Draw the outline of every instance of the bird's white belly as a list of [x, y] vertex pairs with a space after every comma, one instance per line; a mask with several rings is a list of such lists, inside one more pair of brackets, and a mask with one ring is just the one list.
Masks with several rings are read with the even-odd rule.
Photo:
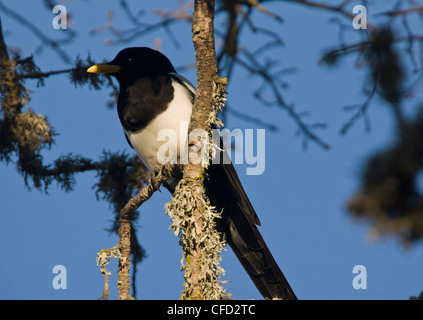
[[160, 114], [154, 119], [143, 129], [136, 132], [124, 131], [133, 147], [147, 168], [151, 171], [160, 169], [163, 164], [170, 161], [178, 161], [182, 155], [181, 153], [185, 152], [187, 143], [188, 127], [192, 110], [192, 103], [182, 86], [176, 82], [173, 82], [174, 92], [174, 98], [169, 105], [167, 110]]

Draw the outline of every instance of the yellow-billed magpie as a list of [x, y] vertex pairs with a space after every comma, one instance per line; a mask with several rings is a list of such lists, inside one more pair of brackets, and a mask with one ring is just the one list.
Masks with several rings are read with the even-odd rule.
[[[170, 146], [169, 152], [182, 157], [179, 151], [184, 150], [180, 145], [188, 138], [188, 132], [180, 132], [181, 122], [189, 122], [195, 97], [195, 88], [187, 79], [177, 73], [168, 58], [158, 51], [145, 47], [135, 47], [121, 50], [111, 62], [91, 66], [87, 71], [93, 73], [112, 75], [118, 80], [120, 87], [117, 106], [119, 116], [127, 141], [150, 171], [159, 170], [162, 165], [158, 158], [158, 152], [162, 142], [157, 139], [159, 132], [163, 129], [171, 129], [179, 135], [174, 144]], [[270, 252], [257, 227], [260, 222], [243, 188], [232, 163], [226, 164], [210, 164], [207, 170], [207, 175], [204, 182], [206, 193], [211, 203], [217, 210], [222, 211], [222, 218], [217, 221], [219, 229], [259, 291], [267, 299], [277, 298], [282, 299], [297, 299], [294, 293]], [[176, 176], [169, 179], [165, 185], [172, 195], [181, 176]], [[223, 149], [218, 157], [227, 156]]]

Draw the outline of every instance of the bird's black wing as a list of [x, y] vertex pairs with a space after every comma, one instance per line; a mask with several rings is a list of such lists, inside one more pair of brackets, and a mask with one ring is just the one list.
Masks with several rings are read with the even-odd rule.
[[190, 98], [192, 104], [194, 104], [195, 95], [195, 91], [196, 91], [194, 87], [188, 79], [177, 73], [169, 73], [169, 75], [172, 79], [176, 81], [180, 84], [186, 89], [187, 93]]
[[124, 135], [125, 137], [127, 142], [132, 149], [134, 149], [134, 148], [131, 143], [128, 137], [124, 131]]

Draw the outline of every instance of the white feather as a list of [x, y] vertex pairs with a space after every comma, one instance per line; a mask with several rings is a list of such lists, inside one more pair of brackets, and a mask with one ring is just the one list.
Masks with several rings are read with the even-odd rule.
[[[178, 159], [183, 155], [179, 152], [184, 150], [187, 143], [188, 127], [192, 110], [192, 104], [190, 94], [186, 88], [195, 92], [194, 88], [186, 79], [179, 75], [175, 74], [177, 76], [187, 84], [187, 88], [182, 85], [177, 81], [172, 79], [172, 85], [174, 89], [174, 98], [170, 103], [166, 111], [160, 114], [154, 119], [143, 129], [136, 132], [124, 131], [133, 147], [147, 168], [151, 171], [161, 168], [163, 160], [158, 157], [158, 152], [163, 143], [168, 147], [169, 157], [178, 157]], [[166, 133], [174, 133], [176, 139], [168, 139], [168, 141], [158, 141], [160, 131], [166, 135]]]

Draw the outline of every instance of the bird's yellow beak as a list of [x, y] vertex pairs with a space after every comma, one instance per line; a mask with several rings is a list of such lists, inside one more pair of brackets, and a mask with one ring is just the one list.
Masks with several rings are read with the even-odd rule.
[[121, 67], [117, 65], [113, 65], [105, 63], [101, 63], [103, 64], [98, 64], [94, 65], [87, 69], [87, 72], [92, 73], [105, 74], [109, 74], [118, 73], [121, 68]]

